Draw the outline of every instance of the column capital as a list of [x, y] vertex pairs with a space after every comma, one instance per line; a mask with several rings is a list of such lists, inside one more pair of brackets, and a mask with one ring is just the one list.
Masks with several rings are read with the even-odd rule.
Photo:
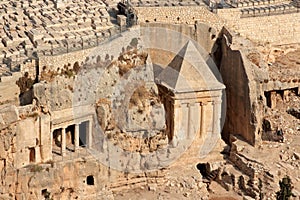
[[214, 101], [214, 104], [222, 104], [222, 101], [221, 100], [218, 100]]
[[212, 101], [212, 105], [217, 105], [222, 103], [222, 101], [214, 100], [216, 101]]
[[202, 106], [205, 106], [209, 103], [207, 102], [200, 102], [201, 107]]
[[182, 106], [182, 104], [173, 104], [174, 108], [181, 108]]
[[196, 102], [191, 102], [187, 103], [188, 105], [188, 107], [194, 106], [198, 103]]

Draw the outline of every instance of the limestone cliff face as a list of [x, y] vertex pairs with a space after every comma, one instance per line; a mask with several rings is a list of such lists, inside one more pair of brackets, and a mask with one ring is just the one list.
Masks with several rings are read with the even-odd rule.
[[154, 83], [151, 88], [146, 88], [145, 86], [141, 86], [136, 89], [130, 99], [128, 115], [127, 116], [127, 123], [125, 128], [128, 130], [136, 131], [142, 128], [148, 130], [164, 130], [165, 126], [165, 112], [164, 107], [159, 98], [157, 88]]
[[[248, 142], [253, 145], [261, 143], [262, 138], [262, 134], [264, 134], [263, 121], [268, 114], [269, 107], [272, 108], [276, 106], [276, 91], [282, 93], [282, 100], [287, 101], [289, 90], [297, 91], [299, 86], [297, 64], [294, 62], [297, 57], [297, 51], [292, 48], [287, 49], [286, 54], [290, 51], [294, 52], [293, 58], [289, 55], [284, 56], [284, 50], [277, 48], [277, 50], [271, 45], [261, 45], [257, 46], [250, 41], [232, 33], [224, 28], [222, 40], [222, 57], [220, 67], [222, 77], [227, 89], [227, 102], [226, 119], [223, 131], [223, 138], [228, 141], [231, 134], [241, 136]], [[276, 126], [280, 126], [279, 122]]]
[[73, 103], [73, 89], [74, 79], [72, 78], [67, 78], [63, 76], [56, 76], [54, 80], [50, 82], [41, 82], [34, 85], [34, 98], [37, 100], [38, 104], [46, 110], [55, 111], [64, 110], [62, 109], [72, 108]]
[[[120, 55], [118, 59], [112, 62], [104, 71], [102, 75], [104, 81], [99, 81], [98, 88], [106, 88], [97, 91], [96, 95], [98, 100], [96, 105], [97, 119], [102, 130], [110, 142], [120, 147], [124, 150], [143, 153], [156, 150], [160, 147], [167, 145], [167, 139], [165, 133], [165, 109], [159, 97], [157, 87], [154, 81], [153, 69], [146, 52], [138, 50], [132, 49]], [[135, 165], [132, 162], [128, 165]]]
[[[74, 105], [74, 96], [72, 88], [75, 78], [56, 75], [53, 80], [40, 82], [34, 86], [34, 104], [17, 108], [13, 106], [2, 106], [0, 113], [0, 170], [1, 174], [0, 191], [0, 199], [45, 199], [49, 198], [56, 199], [112, 199], [112, 192], [105, 189], [112, 183], [116, 183], [120, 180], [126, 181], [125, 173], [112, 170], [98, 162], [84, 151], [70, 157], [65, 157], [60, 160], [52, 154], [50, 137], [51, 133], [51, 120], [59, 111], [71, 109]], [[96, 104], [95, 110], [99, 124], [106, 133], [108, 137], [119, 143], [121, 137], [126, 138], [125, 142], [117, 144], [124, 149], [144, 152], [155, 151], [159, 145], [166, 145], [167, 140], [164, 134], [165, 124], [164, 108], [159, 98], [157, 88], [153, 81], [153, 75], [149, 74], [151, 72], [150, 65], [146, 65], [146, 58], [141, 62], [142, 67], [127, 80], [138, 80], [145, 76], [139, 73], [145, 70], [148, 75], [149, 79], [138, 85], [128, 98], [126, 91], [119, 91], [119, 99], [113, 98], [107, 98], [107, 92], [120, 90], [121, 84], [116, 83], [116, 87], [97, 94], [99, 98]], [[117, 104], [128, 101], [128, 110], [124, 110], [125, 120], [125, 126], [117, 122], [116, 112], [118, 108]], [[151, 159], [141, 161], [141, 156], [137, 158], [130, 158], [131, 162], [126, 164], [125, 168], [129, 169], [140, 165], [134, 161], [140, 162], [144, 167], [150, 165]], [[117, 81], [126, 74], [119, 74], [119, 65], [113, 65], [109, 72], [115, 69]], [[151, 175], [139, 174], [137, 182], [145, 181], [145, 176], [151, 177]], [[144, 131], [150, 131], [148, 136], [144, 138]], [[134, 60], [130, 55], [127, 59]], [[105, 80], [100, 84], [106, 85]], [[61, 113], [62, 118], [67, 114]]]
[[15, 106], [9, 105], [4, 105], [0, 107], [0, 130], [7, 127], [8, 126], [12, 123], [17, 121], [19, 119], [18, 112], [17, 108]]
[[[241, 51], [239, 47], [236, 46], [236, 44], [232, 45], [233, 36], [228, 33], [223, 35], [222, 50], [222, 54], [223, 54], [220, 66], [220, 70], [225, 85], [227, 89], [226, 93], [227, 99], [226, 119], [223, 130], [223, 138], [228, 141], [231, 134], [240, 135], [250, 143], [255, 145], [256, 136], [258, 129], [261, 115], [258, 112], [258, 104], [257, 99], [259, 92], [257, 89], [258, 78], [255, 74], [255, 66], [253, 66], [245, 56], [245, 52]], [[245, 44], [244, 41], [240, 43]], [[262, 76], [264, 73], [260, 73]]]

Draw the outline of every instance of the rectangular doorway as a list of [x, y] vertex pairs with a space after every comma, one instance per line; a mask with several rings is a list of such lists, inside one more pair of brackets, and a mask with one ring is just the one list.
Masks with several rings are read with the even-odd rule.
[[89, 121], [84, 121], [86, 122], [82, 122], [79, 126], [79, 146], [81, 146], [86, 147], [87, 145], [88, 138], [89, 132]]

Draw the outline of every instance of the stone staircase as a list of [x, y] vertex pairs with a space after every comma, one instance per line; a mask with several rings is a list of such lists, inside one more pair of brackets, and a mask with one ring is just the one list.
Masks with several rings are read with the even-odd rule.
[[217, 179], [219, 172], [219, 170], [213, 170], [213, 171], [208, 174], [208, 175], [203, 177], [203, 182], [207, 183], [211, 183], [213, 181]]
[[300, 0], [293, 0], [291, 4], [299, 9], [300, 7]]
[[230, 164], [229, 165], [227, 164], [224, 168], [220, 169], [219, 175], [220, 174], [218, 179], [215, 179], [222, 187], [228, 191], [233, 191], [242, 195], [243, 196], [248, 197], [255, 198], [259, 197], [259, 190], [257, 186], [257, 182], [248, 176], [242, 173], [242, 172], [235, 168], [235, 166]]

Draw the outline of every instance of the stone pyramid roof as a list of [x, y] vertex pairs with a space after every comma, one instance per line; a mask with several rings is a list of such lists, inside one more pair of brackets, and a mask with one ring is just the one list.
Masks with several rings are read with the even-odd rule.
[[176, 93], [191, 92], [203, 91], [224, 89], [226, 87], [218, 81], [205, 61], [193, 42], [189, 40], [163, 71], [160, 73], [156, 79], [157, 83], [163, 85], [172, 90]]

